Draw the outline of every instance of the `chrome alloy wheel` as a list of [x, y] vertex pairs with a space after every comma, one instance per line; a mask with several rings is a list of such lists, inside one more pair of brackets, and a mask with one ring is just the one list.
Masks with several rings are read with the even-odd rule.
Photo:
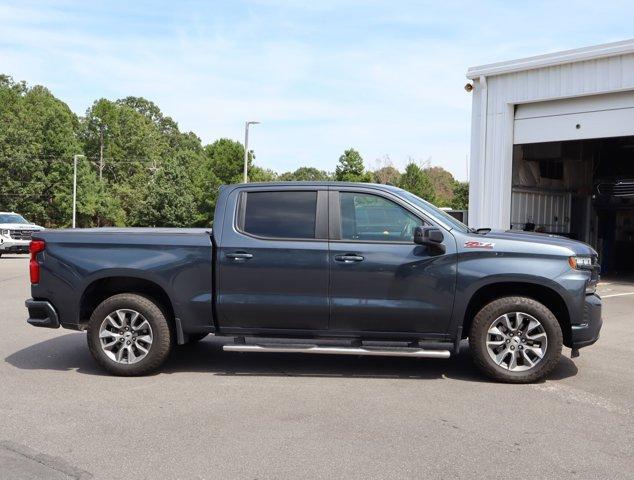
[[489, 356], [497, 365], [514, 372], [526, 371], [536, 366], [545, 357], [548, 341], [546, 332], [543, 326], [534, 316], [521, 312], [511, 312], [503, 315], [494, 320], [487, 331], [486, 345]]
[[151, 348], [153, 337], [152, 329], [146, 318], [137, 311], [129, 309], [119, 309], [109, 314], [102, 322], [99, 331], [99, 338], [102, 350], [113, 361], [123, 364], [132, 364], [140, 361], [147, 356]]

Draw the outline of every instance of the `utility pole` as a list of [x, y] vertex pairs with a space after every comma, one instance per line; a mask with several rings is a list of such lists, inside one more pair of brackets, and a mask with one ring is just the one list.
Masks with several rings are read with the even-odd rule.
[[248, 142], [249, 126], [261, 123], [257, 121], [246, 121], [245, 124], [245, 132], [244, 155], [244, 183], [248, 183], [248, 156], [249, 152], [248, 147]]
[[77, 192], [77, 162], [79, 157], [85, 158], [84, 155], [74, 155], [73, 158], [74, 169], [73, 174], [73, 190], [72, 213], [72, 229], [76, 228], [76, 214]]

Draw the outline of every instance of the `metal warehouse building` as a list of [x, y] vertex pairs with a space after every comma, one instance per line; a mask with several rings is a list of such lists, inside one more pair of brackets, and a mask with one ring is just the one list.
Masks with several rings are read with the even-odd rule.
[[590, 243], [599, 251], [604, 273], [634, 273], [634, 40], [619, 42], [470, 68], [466, 75], [473, 83], [470, 177], [470, 205], [469, 222], [471, 226], [534, 231], [564, 235]]

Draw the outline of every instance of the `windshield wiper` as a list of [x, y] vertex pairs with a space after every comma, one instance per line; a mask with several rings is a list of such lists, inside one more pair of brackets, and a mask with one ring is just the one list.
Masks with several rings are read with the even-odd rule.
[[483, 235], [484, 235], [490, 232], [491, 230], [491, 228], [479, 228], [477, 229], [469, 227], [469, 231], [472, 233]]

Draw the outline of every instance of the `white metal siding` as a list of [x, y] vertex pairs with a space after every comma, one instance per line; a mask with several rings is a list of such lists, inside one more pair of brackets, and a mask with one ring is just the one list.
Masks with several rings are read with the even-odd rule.
[[[511, 187], [514, 108], [518, 104], [600, 94], [634, 89], [634, 52], [615, 56], [491, 76], [486, 78], [486, 120], [482, 121], [482, 81], [474, 81], [472, 121], [472, 133], [469, 225], [478, 227], [509, 228], [511, 213]], [[486, 134], [480, 133], [483, 128]]]
[[571, 201], [571, 194], [567, 192], [557, 192], [541, 191], [518, 188], [513, 189], [512, 197], [511, 228], [516, 229], [523, 229], [526, 223], [531, 223], [535, 224], [537, 228], [542, 227], [546, 232], [553, 233], [570, 233]]
[[569, 99], [521, 104], [516, 107], [514, 127], [514, 144], [520, 144], [611, 137], [634, 135], [634, 91], [622, 92]]

